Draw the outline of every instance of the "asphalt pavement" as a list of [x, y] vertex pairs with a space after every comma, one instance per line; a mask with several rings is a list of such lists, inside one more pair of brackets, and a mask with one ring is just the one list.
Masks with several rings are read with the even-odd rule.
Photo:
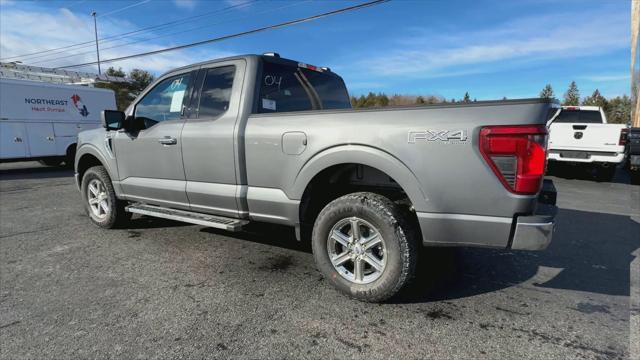
[[28, 163], [0, 164], [0, 359], [63, 358], [287, 358], [508, 359], [610, 359], [630, 357], [630, 291], [630, 267], [635, 255], [640, 256], [640, 186], [628, 185], [628, 176], [621, 171], [611, 183], [597, 183], [586, 178], [552, 177], [558, 190], [558, 224], [551, 247], [541, 252], [461, 248], [423, 249], [417, 278], [406, 292], [384, 304], [361, 303], [338, 294], [316, 271], [309, 246], [297, 242], [290, 228], [254, 223], [238, 234], [148, 217], [135, 217], [127, 230], [102, 230], [93, 225], [84, 213], [71, 171]]

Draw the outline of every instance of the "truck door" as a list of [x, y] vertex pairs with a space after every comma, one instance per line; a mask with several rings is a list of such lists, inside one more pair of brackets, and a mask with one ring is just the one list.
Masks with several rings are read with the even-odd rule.
[[26, 130], [28, 138], [28, 144], [29, 152], [31, 157], [52, 156], [57, 155], [56, 150], [55, 137], [52, 123], [26, 123]]
[[182, 132], [182, 143], [184, 166], [187, 184], [187, 193], [192, 211], [238, 217], [238, 206], [237, 202], [238, 192], [237, 170], [240, 160], [235, 158], [236, 132], [243, 131], [236, 128], [241, 96], [241, 91], [245, 70], [245, 62], [236, 60], [202, 67], [199, 72], [195, 90], [189, 108], [189, 115]]
[[160, 80], [137, 101], [131, 114], [132, 124], [125, 130], [118, 131], [113, 139], [119, 178], [124, 195], [129, 199], [162, 206], [189, 209], [185, 188], [185, 175], [183, 166], [180, 135], [184, 122], [183, 111], [184, 103], [188, 97], [192, 75], [191, 71], [178, 74], [174, 74]]
[[0, 159], [14, 159], [27, 157], [26, 148], [26, 143], [27, 139], [25, 131], [24, 123], [14, 122], [10, 122], [0, 121]]

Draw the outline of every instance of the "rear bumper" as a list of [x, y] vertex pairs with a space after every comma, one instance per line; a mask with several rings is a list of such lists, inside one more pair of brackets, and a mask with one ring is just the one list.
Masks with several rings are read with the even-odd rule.
[[482, 247], [509, 248], [519, 250], [544, 250], [551, 241], [555, 225], [555, 216], [558, 209], [555, 205], [556, 197], [556, 191], [551, 181], [546, 180], [539, 198], [536, 211], [531, 215], [519, 215], [512, 217], [502, 217], [456, 214], [428, 213], [417, 212], [417, 216], [422, 232], [424, 246], [459, 246]]
[[548, 205], [540, 204], [536, 214], [529, 216], [518, 216], [515, 223], [515, 228], [511, 245], [511, 249], [518, 250], [545, 250], [551, 241], [555, 226], [555, 216], [558, 208], [553, 205]]
[[[554, 149], [549, 151], [548, 159], [554, 161], [569, 162], [592, 163], [621, 163], [624, 159], [624, 151], [620, 152], [609, 152], [591, 151], [557, 150]], [[587, 158], [572, 157], [570, 153], [587, 153]]]

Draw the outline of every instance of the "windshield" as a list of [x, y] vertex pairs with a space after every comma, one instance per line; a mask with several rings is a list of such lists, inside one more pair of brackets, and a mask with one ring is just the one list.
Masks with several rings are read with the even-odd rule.
[[562, 109], [560, 113], [554, 122], [559, 123], [603, 123], [603, 120], [600, 111], [586, 110], [572, 110]]
[[327, 109], [343, 109], [351, 107], [348, 94], [344, 83], [340, 77], [330, 72], [315, 71], [293, 65], [271, 62], [265, 59], [260, 80], [260, 95], [258, 101], [258, 113], [265, 113], [299, 111]]

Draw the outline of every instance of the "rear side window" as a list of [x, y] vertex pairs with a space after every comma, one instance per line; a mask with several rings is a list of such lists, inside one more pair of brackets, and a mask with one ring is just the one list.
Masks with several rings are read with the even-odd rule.
[[226, 66], [224, 67], [214, 68], [207, 70], [206, 76], [201, 90], [199, 106], [199, 117], [217, 117], [228, 111], [235, 71], [235, 66]]
[[326, 72], [315, 71], [293, 65], [264, 61], [262, 74], [258, 81], [260, 85], [260, 94], [258, 100], [258, 113], [286, 112], [325, 109], [342, 109], [351, 107], [347, 91], [342, 79], [334, 74]]
[[602, 123], [603, 121], [600, 111], [574, 110], [569, 110], [563, 109], [558, 116], [553, 122], [560, 123]]

